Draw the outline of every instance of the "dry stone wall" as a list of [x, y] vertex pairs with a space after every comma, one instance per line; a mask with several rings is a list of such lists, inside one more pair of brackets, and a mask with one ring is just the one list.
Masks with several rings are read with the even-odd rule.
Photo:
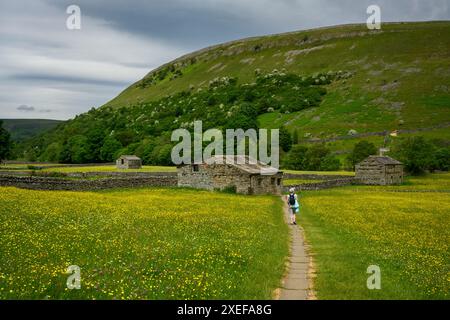
[[0, 175], [0, 186], [11, 186], [28, 189], [45, 190], [66, 190], [81, 191], [98, 190], [116, 188], [128, 188], [153, 186], [160, 187], [173, 187], [177, 185], [177, 179], [173, 176], [157, 176], [141, 178], [117, 178], [113, 179], [109, 178], [101, 179], [80, 179], [74, 180], [67, 179], [46, 177], [28, 176]]
[[308, 183], [293, 185], [288, 185], [283, 187], [283, 192], [288, 192], [289, 188], [294, 188], [297, 190], [319, 190], [349, 185], [358, 184], [359, 182], [356, 178], [352, 177], [347, 177], [345, 178], [329, 180], [325, 180], [315, 183]]

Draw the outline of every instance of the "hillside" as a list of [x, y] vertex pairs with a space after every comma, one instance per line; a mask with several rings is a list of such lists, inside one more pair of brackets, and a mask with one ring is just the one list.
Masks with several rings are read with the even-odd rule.
[[44, 161], [52, 157], [67, 162], [112, 160], [115, 154], [123, 152], [140, 154], [149, 163], [164, 164], [170, 151], [170, 131], [180, 127], [191, 128], [194, 120], [204, 120], [204, 129], [211, 127], [227, 128], [244, 127], [276, 128], [284, 126], [292, 133], [296, 131], [302, 143], [326, 142], [336, 155], [344, 155], [361, 138], [372, 141], [381, 146], [387, 131], [399, 130], [400, 136], [418, 134], [450, 140], [450, 87], [450, 22], [431, 22], [427, 23], [384, 23], [381, 31], [368, 31], [365, 25], [347, 25], [239, 40], [198, 51], [175, 60], [154, 70], [100, 108], [79, 116], [47, 134], [28, 143], [28, 150]]
[[3, 123], [3, 126], [11, 135], [12, 140], [18, 142], [26, 140], [31, 138], [44, 132], [54, 128], [59, 124], [63, 122], [59, 120], [39, 119], [2, 119]]

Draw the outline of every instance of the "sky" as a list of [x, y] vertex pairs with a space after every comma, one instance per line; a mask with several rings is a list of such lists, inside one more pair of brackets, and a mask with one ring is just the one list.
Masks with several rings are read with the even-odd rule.
[[[450, 0], [202, 0], [152, 0], [148, 1], [128, 0], [0, 0], [0, 118], [14, 118], [69, 119], [94, 107], [99, 107], [116, 96], [123, 90], [144, 76], [151, 70], [182, 55], [208, 46], [251, 36], [255, 36], [349, 23], [364, 23], [367, 19], [366, 8], [373, 3], [381, 7], [381, 21], [407, 21], [450, 20]], [[66, 21], [70, 15], [66, 11], [69, 5], [77, 5], [81, 10], [81, 29], [71, 30], [66, 27]]]

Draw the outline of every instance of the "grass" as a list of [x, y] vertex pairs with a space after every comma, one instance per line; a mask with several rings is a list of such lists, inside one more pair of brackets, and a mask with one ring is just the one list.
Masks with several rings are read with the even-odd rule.
[[[361, 132], [369, 132], [400, 129], [410, 129], [428, 127], [450, 121], [448, 110], [449, 98], [443, 83], [449, 83], [450, 75], [446, 71], [449, 67], [450, 23], [445, 22], [384, 23], [382, 32], [368, 32], [364, 24], [331, 27], [242, 40], [193, 54], [197, 59], [196, 64], [187, 66], [183, 76], [172, 81], [163, 81], [144, 90], [131, 86], [105, 105], [116, 107], [130, 106], [140, 101], [156, 100], [166, 95], [186, 90], [191, 86], [202, 87], [215, 77], [232, 76], [238, 77], [240, 83], [253, 82], [255, 68], [267, 72], [277, 69], [304, 75], [337, 70], [350, 71], [354, 75], [346, 81], [331, 84], [327, 89], [328, 93], [319, 107], [289, 114], [267, 113], [258, 117], [261, 127], [272, 128], [285, 124], [289, 130], [298, 130], [301, 138], [306, 133], [322, 138], [346, 134], [351, 128]], [[299, 53], [290, 60], [285, 58], [290, 51], [316, 48], [313, 53]], [[262, 51], [254, 52], [255, 45], [263, 45]], [[249, 59], [254, 59], [252, 63], [242, 63]], [[448, 136], [449, 129], [441, 129]], [[360, 139], [352, 139], [352, 145]]]
[[32, 164], [33, 163], [25, 164], [20, 163], [16, 164], [11, 164], [5, 163], [7, 164], [0, 164], [0, 170], [29, 170], [31, 166], [32, 167], [38, 167], [57, 166], [65, 166], [62, 164], [56, 164], [48, 163], [44, 164], [40, 163]]
[[323, 182], [323, 180], [303, 179], [284, 179], [283, 182], [284, 185], [296, 185], [300, 184], [315, 183]]
[[53, 168], [43, 169], [43, 171], [60, 172], [64, 173], [81, 172], [176, 172], [176, 167], [164, 166], [144, 166], [140, 169], [117, 169], [116, 166], [110, 165], [112, 166], [91, 166], [73, 167], [69, 167]]
[[[306, 236], [312, 247], [318, 272], [315, 282], [315, 287], [319, 299], [449, 299], [450, 286], [449, 279], [449, 254], [450, 233], [448, 227], [450, 223], [450, 198], [446, 192], [428, 192], [447, 188], [450, 178], [448, 174], [432, 175], [421, 178], [409, 178], [405, 185], [393, 187], [347, 187], [311, 192], [302, 192], [302, 208], [300, 216], [301, 225], [305, 228]], [[381, 269], [381, 290], [367, 290], [366, 283], [369, 276], [366, 272], [369, 265], [378, 265]], [[418, 192], [401, 192], [412, 188]], [[385, 192], [394, 189], [399, 192]]]
[[355, 174], [354, 172], [350, 171], [309, 171], [289, 170], [281, 170], [285, 173], [296, 174], [305, 174], [324, 175], [339, 175], [354, 176]]
[[394, 186], [376, 187], [371, 187], [370, 190], [403, 191], [409, 190], [414, 191], [450, 191], [450, 173], [438, 173], [434, 174], [428, 174], [421, 176], [410, 176], [405, 178], [405, 182], [399, 186], [392, 185]]
[[[0, 195], [0, 299], [269, 299], [274, 288], [278, 286], [283, 272], [288, 240], [287, 227], [284, 222], [279, 198], [270, 196], [253, 197], [184, 189], [131, 189], [95, 192], [35, 191], [1, 187]], [[66, 286], [66, 269], [71, 265], [78, 265], [81, 269], [81, 290], [68, 290]]]

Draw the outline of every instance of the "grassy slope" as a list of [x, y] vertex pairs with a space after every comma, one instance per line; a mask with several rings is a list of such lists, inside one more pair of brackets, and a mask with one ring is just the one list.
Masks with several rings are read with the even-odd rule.
[[17, 141], [23, 141], [31, 138], [35, 136], [51, 129], [55, 127], [63, 121], [58, 120], [38, 119], [3, 119], [3, 125], [6, 130], [10, 132], [12, 140]]
[[[384, 24], [381, 32], [368, 32], [364, 25], [340, 26], [251, 39], [238, 41], [189, 55], [185, 60], [195, 57], [198, 62], [183, 69], [183, 76], [171, 81], [167, 79], [145, 89], [137, 88], [133, 85], [107, 104], [111, 106], [125, 106], [141, 101], [155, 100], [165, 95], [188, 89], [190, 85], [200, 87], [207, 84], [209, 80], [221, 76], [237, 76], [241, 82], [252, 82], [256, 68], [269, 72], [275, 68], [301, 74], [341, 70], [354, 72], [354, 76], [343, 83], [331, 84], [328, 88], [329, 92], [320, 107], [285, 115], [271, 113], [260, 116], [261, 127], [276, 127], [285, 123], [290, 129], [299, 129], [301, 138], [305, 132], [320, 138], [346, 134], [350, 128], [362, 132], [429, 127], [439, 124], [450, 122], [450, 97], [449, 93], [450, 71], [450, 22], [421, 23]], [[355, 141], [346, 141], [342, 147], [339, 141], [332, 146], [334, 150], [347, 150]], [[449, 128], [435, 130], [431, 135], [449, 137]], [[263, 46], [258, 52], [254, 51], [255, 46]], [[383, 138], [375, 139], [380, 144]], [[301, 53], [294, 50], [306, 50]]]
[[[449, 259], [448, 255], [450, 235], [448, 229], [450, 221], [449, 206], [450, 174], [436, 174], [420, 178], [410, 178], [405, 185], [396, 187], [348, 187], [316, 192], [304, 192], [300, 220], [305, 229], [307, 239], [312, 245], [318, 273], [315, 284], [319, 299], [449, 299], [448, 268]], [[366, 271], [367, 267], [374, 264], [381, 268], [381, 290], [367, 290], [366, 281], [369, 275]], [[428, 192], [436, 190], [447, 190], [447, 192]], [[413, 189], [415, 193], [401, 192]]]
[[[76, 298], [93, 299], [194, 299], [268, 299], [279, 284], [284, 268], [284, 260], [287, 253], [288, 233], [283, 218], [280, 199], [272, 196], [252, 197], [183, 189], [140, 189], [97, 192], [82, 192], [34, 191], [2, 187], [0, 195], [0, 299], [72, 299]], [[81, 290], [65, 290], [67, 275], [66, 268], [73, 263], [81, 267]]]

